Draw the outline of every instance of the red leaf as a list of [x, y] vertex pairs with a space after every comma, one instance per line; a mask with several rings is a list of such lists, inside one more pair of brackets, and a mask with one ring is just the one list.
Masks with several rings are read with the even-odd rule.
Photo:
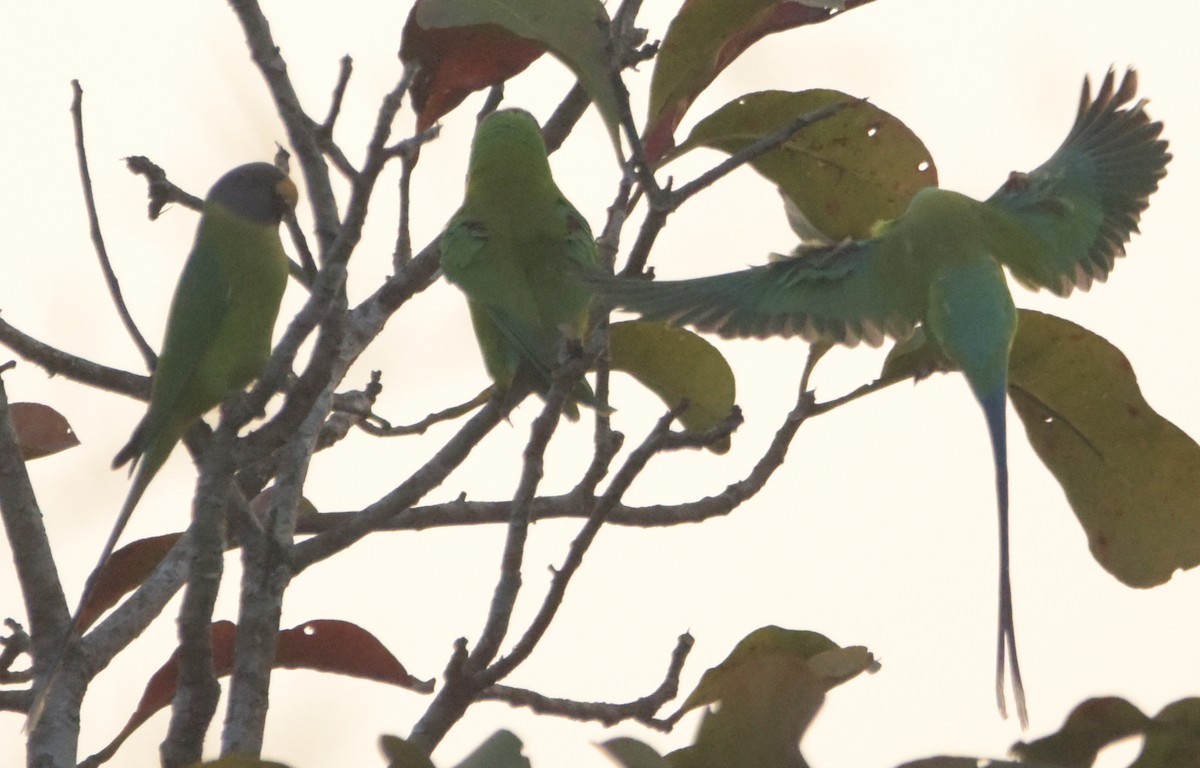
[[[358, 625], [338, 620], [315, 620], [278, 632], [276, 657], [272, 666], [278, 668], [309, 669], [340, 674], [389, 683], [424, 692], [432, 690], [432, 684], [414, 679], [379, 640]], [[108, 746], [87, 760], [87, 764], [94, 766], [109, 760], [128, 737], [156, 712], [170, 704], [176, 692], [178, 671], [176, 650], [164, 665], [152, 675], [135, 711], [121, 731]], [[231, 621], [216, 621], [211, 626], [214, 668], [218, 677], [227, 676], [232, 671], [236, 628]]]
[[26, 402], [16, 402], [9, 405], [10, 419], [24, 459], [30, 460], [51, 455], [81, 444], [65, 417], [51, 407], [40, 403]]
[[172, 533], [135, 541], [115, 551], [101, 569], [89, 598], [80, 613], [79, 628], [81, 632], [91, 625], [126, 594], [141, 585], [183, 534]]
[[416, 682], [400, 663], [377, 638], [357, 625], [340, 620], [314, 620], [279, 633], [274, 666], [282, 668], [300, 668], [335, 673], [408, 687]]
[[417, 130], [424, 130], [461, 103], [470, 93], [499, 84], [519, 73], [544, 53], [544, 48], [534, 42], [517, 36], [499, 26], [487, 25], [426, 29], [421, 28], [416, 20], [418, 1], [411, 11], [403, 29], [400, 57], [405, 64], [419, 66], [411, 86], [412, 99], [417, 112]]

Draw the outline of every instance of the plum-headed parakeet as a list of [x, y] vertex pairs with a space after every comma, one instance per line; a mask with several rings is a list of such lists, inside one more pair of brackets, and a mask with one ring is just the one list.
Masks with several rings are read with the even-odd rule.
[[[441, 239], [441, 265], [447, 279], [466, 294], [474, 329], [486, 368], [508, 407], [516, 404], [532, 391], [545, 395], [552, 383], [552, 373], [564, 339], [580, 339], [586, 330], [591, 291], [578, 280], [580, 274], [598, 269], [597, 247], [587, 223], [554, 183], [540, 128], [534, 118], [525, 110], [509, 109], [492, 113], [479, 124], [472, 143], [463, 204], [449, 222]], [[581, 380], [572, 391], [573, 400], [601, 408], [586, 381]], [[573, 403], [567, 404], [567, 415], [578, 415]]]
[[1136, 72], [1129, 70], [1118, 85], [1111, 70], [1093, 99], [1086, 79], [1076, 119], [1065, 141], [1048, 161], [1030, 173], [1015, 173], [984, 203], [951, 191], [927, 187], [916, 194], [900, 218], [879, 227], [871, 238], [818, 246], [801, 245], [791, 255], [768, 264], [729, 274], [680, 281], [606, 280], [594, 283], [612, 304], [640, 313], [646, 318], [690, 325], [728, 337], [800, 336], [811, 342], [879, 345], [886, 336], [905, 340], [920, 322], [949, 360], [963, 372], [986, 417], [995, 463], [1000, 535], [997, 697], [1001, 712], [1005, 712], [1004, 669], [1007, 655], [1017, 709], [1023, 723], [1027, 716], [1016, 651], [1009, 572], [1005, 411], [1009, 352], [1016, 332], [1017, 314], [1001, 266], [1006, 267], [1019, 282], [1033, 289], [1046, 288], [1063, 297], [1107, 277], [1171, 159], [1160, 136], [1162, 125], [1146, 116], [1143, 100], [1129, 105], [1136, 93]]
[[115, 468], [132, 462], [135, 468], [132, 484], [97, 568], [104, 564], [144, 491], [187, 429], [202, 415], [259, 376], [269, 356], [273, 330], [288, 275], [288, 261], [279, 236], [280, 219], [297, 203], [297, 188], [284, 173], [268, 163], [250, 163], [231, 170], [216, 182], [205, 199], [194, 245], [185, 264], [170, 307], [162, 348], [153, 376], [149, 409], [129, 440], [112, 461]]
[[[195, 240], [185, 264], [170, 307], [162, 348], [153, 374], [149, 410], [113, 461], [114, 468], [133, 462], [135, 469], [131, 486], [97, 564], [85, 586], [66, 639], [73, 635], [99, 575], [145, 490], [187, 429], [201, 416], [260, 375], [269, 357], [273, 330], [290, 268], [278, 233], [282, 217], [297, 204], [296, 185], [281, 171], [268, 163], [250, 163], [229, 171], [214, 184], [204, 202]], [[50, 669], [30, 711], [30, 722], [36, 722], [61, 660], [61, 654]]]

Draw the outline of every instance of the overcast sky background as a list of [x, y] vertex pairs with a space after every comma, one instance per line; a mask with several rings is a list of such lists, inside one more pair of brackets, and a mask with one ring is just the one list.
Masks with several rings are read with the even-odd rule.
[[[656, 688], [677, 635], [687, 630], [697, 638], [684, 678], [684, 693], [746, 633], [765, 624], [820, 631], [842, 645], [866, 644], [884, 668], [835, 690], [802, 745], [813, 766], [888, 766], [935, 753], [1001, 756], [1022, 731], [997, 717], [993, 701], [996, 541], [991, 461], [982, 419], [961, 376], [893, 388], [805, 425], [767, 490], [727, 518], [674, 530], [603, 530], [540, 651], [507, 682], [578, 700], [628, 701]], [[1164, 122], [1175, 160], [1110, 282], [1067, 301], [1014, 289], [1018, 305], [1059, 314], [1103, 335], [1129, 355], [1149, 403], [1191, 435], [1200, 436], [1200, 410], [1195, 397], [1195, 204], [1200, 194], [1197, 11], [1167, 0], [959, 2], [881, 0], [832, 22], [767, 38], [729, 68], [691, 109], [678, 135], [724, 102], [748, 90], [827, 87], [866, 97], [903, 120], [928, 144], [945, 187], [985, 198], [1015, 169], [1030, 170], [1051, 155], [1071, 125], [1083, 76], [1136, 64], [1151, 116]], [[157, 346], [170, 295], [197, 220], [178, 206], [153, 224], [145, 218], [145, 184], [124, 170], [123, 156], [145, 154], [196, 195], [235, 164], [268, 159], [284, 136], [230, 9], [224, 4], [138, 2], [10, 4], [0, 36], [0, 100], [8, 108], [0, 154], [0, 227], [6, 243], [0, 305], [6, 320], [40, 339], [105, 364], [141, 370], [139, 358], [111, 308], [88, 237], [68, 113], [71, 78], [81, 79], [91, 169], [108, 246], [134, 316]], [[1033, 738], [1057, 728], [1070, 708], [1090, 695], [1122, 694], [1149, 713], [1200, 688], [1200, 573], [1186, 573], [1154, 591], [1132, 591], [1092, 561], [1083, 532], [1010, 411], [1014, 598]], [[504, 531], [498, 528], [377, 536], [298, 578], [284, 608], [285, 627], [318, 617], [354, 620], [376, 634], [418, 678], [439, 676], [455, 637], [477, 635], [490, 597]], [[83, 445], [29, 466], [73, 602], [127, 489], [127, 478], [107, 466], [143, 412], [143, 404], [78, 387], [23, 362], [4, 378], [10, 399], [47, 402], [69, 417]], [[355, 71], [335, 137], [358, 162], [380, 98], [400, 76], [395, 55], [408, 2], [323, 3], [263, 2], [301, 97], [312, 116], [324, 116], [342, 54], [354, 57]], [[379, 733], [406, 734], [428, 700], [407, 691], [313, 672], [277, 673], [264, 755], [298, 766], [383, 764], [375, 745]], [[379, 413], [401, 424], [466, 398], [486, 384], [461, 296], [442, 282], [403, 308], [346, 384], [360, 387], [372, 368], [385, 370]], [[672, 502], [714, 493], [747, 472], [792, 404], [806, 348], [801, 342], [725, 343], [747, 420], [727, 457], [690, 453], [658, 458], [628, 497], [631, 502]], [[659, 240], [654, 261], [661, 276], [676, 277], [737, 269], [795, 245], [773, 187], [747, 169], [684, 207]], [[607, 766], [591, 743], [623, 733], [646, 739], [664, 751], [687, 744], [698, 720], [693, 714], [667, 736], [626, 724], [607, 730], [488, 705], [473, 707], [434, 757], [449, 767], [500, 726], [517, 731], [536, 765]], [[385, 443], [357, 434], [315, 461], [306, 495], [323, 511], [357, 509], [392, 487], [452, 433], [453, 426]], [[85, 704], [81, 755], [97, 751], [119, 730], [174, 638], [174, 623], [165, 617], [97, 679]], [[446, 118], [441, 139], [426, 150], [414, 181], [413, 238], [418, 248], [434, 237], [458, 204], [477, 97]], [[553, 163], [560, 185], [598, 232], [618, 178], [600, 121], [592, 110]], [[532, 400], [429, 500], [509, 498], [536, 401]], [[361, 300], [390, 272], [397, 167], [380, 184], [369, 231], [351, 263], [351, 301]], [[180, 451], [152, 485], [124, 540], [183, 528], [194, 473]], [[530, 616], [577, 523], [540, 523], [532, 529], [518, 617]], [[546, 57], [508, 87], [509, 101], [545, 119], [572, 82], [563, 66]], [[819, 398], [832, 397], [874, 377], [884, 353], [862, 349], [831, 353], [814, 378]], [[543, 492], [569, 488], [591, 445], [587, 419], [555, 437]], [[635, 445], [662, 407], [629, 382], [615, 383], [616, 424]], [[129, 741], [116, 761], [153, 760], [167, 722], [161, 713]], [[0, 714], [0, 763], [20, 760], [22, 717]], [[0, 565], [0, 614], [23, 619], [13, 570]], [[678, 3], [648, 2], [641, 21], [659, 39]], [[671, 172], [686, 180], [721, 156], [697, 152]], [[640, 107], [652, 70], [648, 64], [629, 82]], [[234, 618], [236, 590], [229, 581], [217, 617]], [[303, 301], [291, 284], [281, 318]], [[1132, 746], [1108, 763], [1125, 765]], [[407, 111], [396, 132], [412, 130]]]

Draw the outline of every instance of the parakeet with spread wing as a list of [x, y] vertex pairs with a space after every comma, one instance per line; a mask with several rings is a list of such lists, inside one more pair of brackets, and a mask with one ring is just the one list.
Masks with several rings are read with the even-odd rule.
[[[580, 274], [598, 269], [597, 246], [586, 221], [564, 196], [554, 181], [540, 127], [527, 111], [509, 108], [490, 114], [479, 125], [472, 143], [463, 204], [449, 222], [441, 240], [441, 265], [446, 278], [466, 294], [477, 340], [487, 370], [508, 406], [515, 405], [531, 392], [546, 393], [553, 382], [552, 374], [564, 339], [580, 340], [586, 330], [592, 290], [579, 281]], [[586, 381], [581, 380], [572, 391], [572, 399], [603, 410]], [[577, 407], [570, 401], [565, 410], [569, 417], [577, 417]]]
[[640, 313], [644, 318], [689, 325], [727, 337], [799, 336], [811, 342], [879, 345], [886, 336], [905, 340], [919, 324], [964, 375], [985, 414], [994, 456], [1000, 535], [999, 622], [997, 657], [997, 697], [1000, 710], [1005, 713], [1004, 672], [1007, 659], [1017, 711], [1023, 723], [1028, 719], [1017, 657], [1009, 574], [1008, 499], [1005, 423], [1008, 360], [1018, 321], [1002, 266], [1024, 285], [1065, 296], [1106, 278], [1138, 222], [1170, 159], [1159, 122], [1152, 122], [1144, 110], [1145, 100], [1136, 101], [1137, 73], [1130, 69], [1119, 82], [1110, 70], [1094, 98], [1086, 78], [1075, 122], [1064, 142], [1046, 163], [1028, 173], [1016, 172], [984, 203], [951, 191], [927, 187], [916, 194], [901, 217], [878, 228], [871, 238], [819, 246], [800, 245], [791, 255], [771, 263], [735, 273], [680, 281], [654, 281], [609, 278], [591, 282], [613, 305]]

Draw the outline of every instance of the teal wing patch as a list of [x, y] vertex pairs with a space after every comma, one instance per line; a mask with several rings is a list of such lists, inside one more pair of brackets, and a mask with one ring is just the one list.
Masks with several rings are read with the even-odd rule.
[[646, 319], [684, 325], [730, 337], [799, 336], [811, 342], [824, 341], [853, 345], [863, 341], [877, 347], [887, 335], [900, 340], [909, 337], [925, 311], [928, 280], [918, 276], [929, 269], [928, 259], [923, 263], [903, 241], [886, 239], [851, 241], [832, 246], [801, 246], [789, 256], [739, 272], [679, 281], [649, 281], [614, 278], [589, 280], [610, 304], [641, 314]]
[[987, 202], [1005, 214], [1018, 233], [1019, 245], [999, 254], [1018, 280], [1030, 288], [1045, 288], [1065, 297], [1076, 287], [1086, 290], [1094, 280], [1104, 281], [1133, 232], [1170, 159], [1166, 141], [1159, 139], [1163, 124], [1151, 121], [1144, 111], [1144, 99], [1128, 106], [1137, 94], [1136, 71], [1127, 71], [1118, 86], [1110, 69], [1095, 97], [1091, 98], [1090, 83], [1085, 79], [1076, 119], [1065, 141], [1048, 161], [1030, 173], [1013, 172], [1008, 180]]

